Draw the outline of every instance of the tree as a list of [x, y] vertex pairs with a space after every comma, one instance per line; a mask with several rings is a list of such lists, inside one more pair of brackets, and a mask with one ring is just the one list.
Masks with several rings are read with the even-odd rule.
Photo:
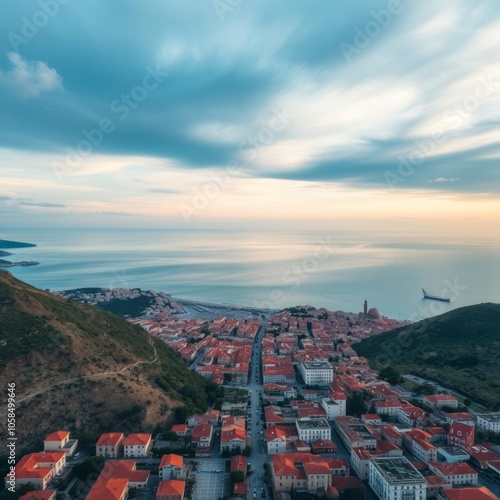
[[236, 471], [232, 471], [230, 475], [232, 483], [240, 483], [244, 482], [245, 478], [245, 474], [243, 471], [237, 470]]
[[466, 407], [468, 407], [472, 405], [472, 404], [471, 400], [466, 398], [465, 400], [464, 398], [464, 402], [463, 402]]
[[346, 411], [347, 415], [354, 416], [359, 416], [365, 412], [365, 398], [363, 393], [359, 391], [355, 391], [354, 393], [347, 397], [346, 404]]
[[94, 475], [98, 476], [105, 464], [105, 458], [98, 456], [88, 458], [79, 464], [76, 464], [73, 468], [73, 472], [82, 480], [87, 479], [90, 475]]
[[388, 382], [391, 384], [397, 384], [399, 383], [401, 379], [401, 375], [399, 371], [392, 366], [388, 366], [384, 368], [379, 372], [379, 378]]
[[416, 386], [415, 391], [418, 394], [431, 395], [436, 393], [436, 389], [435, 389], [434, 385], [431, 384], [427, 382], [426, 383]]
[[172, 431], [166, 431], [164, 434], [164, 439], [168, 441], [178, 441], [178, 437], [176, 433]]

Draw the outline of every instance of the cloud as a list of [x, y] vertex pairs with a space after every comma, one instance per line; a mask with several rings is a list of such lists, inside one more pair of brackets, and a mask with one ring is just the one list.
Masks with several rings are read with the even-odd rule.
[[51, 208], [62, 208], [66, 206], [67, 205], [56, 203], [42, 202], [36, 203], [38, 202], [23, 202], [25, 201], [17, 203], [19, 204], [19, 205], [32, 207]]
[[433, 180], [429, 180], [426, 182], [431, 183], [435, 183], [452, 182], [456, 182], [462, 180], [459, 178], [448, 178], [438, 177]]
[[132, 213], [116, 211], [102, 211], [98, 212], [89, 212], [89, 214], [94, 215], [102, 215], [121, 216], [129, 216], [138, 215]]
[[49, 67], [45, 62], [39, 61], [28, 61], [22, 58], [21, 54], [14, 52], [9, 52], [8, 58], [14, 68], [6, 72], [0, 71], [0, 84], [2, 84], [21, 96], [27, 98], [36, 97], [45, 92], [58, 91], [63, 91], [62, 79], [55, 69]]
[[162, 194], [178, 194], [182, 191], [178, 190], [171, 189], [153, 188], [148, 188], [144, 190], [147, 192]]
[[[99, 142], [90, 157], [74, 168], [69, 168], [62, 185], [83, 184], [108, 194], [116, 181], [126, 174], [121, 158], [157, 158], [156, 168], [171, 173], [174, 165], [196, 180], [202, 170], [223, 169], [230, 162], [238, 162], [245, 177], [281, 179], [387, 188], [385, 171], [397, 171], [400, 159], [416, 152], [425, 158], [397, 188], [500, 193], [498, 170], [500, 142], [496, 137], [500, 104], [500, 56], [497, 33], [500, 28], [500, 4], [491, 0], [478, 3], [463, 0], [437, 4], [431, 20], [425, 5], [403, 0], [404, 9], [388, 21], [379, 15], [391, 3], [386, 0], [362, 0], [347, 2], [289, 0], [286, 6], [264, 0], [240, 3], [220, 21], [210, 1], [196, 8], [182, 0], [133, 2], [89, 0], [82, 4], [70, 2], [30, 45], [23, 46], [29, 60], [14, 52], [9, 57], [13, 69], [0, 73], [0, 80], [27, 97], [38, 97], [41, 105], [35, 108], [27, 99], [4, 100], [0, 117], [0, 145], [32, 154], [17, 176], [30, 171], [34, 153], [44, 152], [63, 162], [90, 136]], [[168, 72], [163, 82], [135, 102], [125, 120], [111, 110], [112, 102], [143, 93], [132, 91], [142, 84], [150, 66]], [[366, 35], [364, 46], [347, 62], [340, 44], [355, 44], [356, 34], [375, 23], [374, 11], [384, 24], [374, 36]], [[16, 2], [0, 20], [2, 32], [19, 32], [19, 20], [27, 14]], [[275, 110], [287, 107], [296, 117], [269, 140], [268, 126]], [[111, 120], [115, 128], [100, 141], [94, 131], [103, 119]], [[241, 144], [257, 144], [255, 157], [241, 154]], [[441, 130], [446, 138], [432, 144], [434, 134]], [[143, 165], [130, 165], [138, 171], [136, 177], [145, 176]], [[148, 27], [147, 31], [135, 30], [138, 18]], [[462, 180], [451, 182], [428, 181], [441, 178]], [[137, 184], [129, 190], [137, 195]]]

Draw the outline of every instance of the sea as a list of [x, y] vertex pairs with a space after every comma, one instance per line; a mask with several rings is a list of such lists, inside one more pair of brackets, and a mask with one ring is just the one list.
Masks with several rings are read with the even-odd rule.
[[[416, 320], [444, 313], [452, 309], [483, 302], [500, 302], [500, 237], [491, 236], [481, 239], [441, 238], [372, 231], [211, 230], [107, 229], [32, 229], [20, 228], [0, 231], [0, 238], [35, 243], [36, 247], [9, 250], [15, 255], [6, 258], [14, 261], [33, 260], [41, 262], [38, 266], [8, 268], [12, 275], [41, 289], [64, 290], [84, 287], [139, 288], [166, 292], [175, 297], [229, 305], [275, 309], [299, 305], [307, 305], [357, 313], [362, 311], [365, 299], [382, 314], [392, 318]], [[451, 303], [423, 300], [422, 287], [429, 293], [450, 298]]]

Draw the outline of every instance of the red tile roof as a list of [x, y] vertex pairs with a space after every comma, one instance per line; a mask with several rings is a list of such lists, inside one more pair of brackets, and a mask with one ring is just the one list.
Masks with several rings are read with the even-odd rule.
[[314, 449], [320, 449], [331, 448], [336, 449], [336, 446], [334, 442], [330, 440], [321, 439], [317, 440], [316, 440], [311, 443], [311, 447]]
[[436, 449], [436, 447], [427, 441], [418, 438], [414, 440], [423, 450], [428, 451], [432, 449]]
[[24, 495], [20, 496], [18, 500], [52, 500], [52, 498], [55, 498], [55, 494], [57, 493], [57, 490], [47, 489], [45, 490], [39, 490], [31, 491], [27, 493]]
[[147, 445], [153, 436], [150, 434], [130, 434], [130, 435], [126, 437], [123, 441], [123, 446], [138, 445]]
[[192, 438], [194, 441], [198, 441], [202, 438], [208, 438], [211, 436], [212, 430], [212, 425], [210, 424], [198, 424], [200, 425], [196, 425], [193, 429], [193, 434]]
[[244, 441], [246, 441], [246, 434], [245, 430], [239, 427], [230, 427], [232, 428], [226, 430], [225, 428], [222, 429], [221, 434], [221, 439], [220, 437], [221, 443], [223, 443], [228, 442], [232, 440], [237, 439]]
[[427, 482], [429, 486], [437, 486], [441, 485], [446, 484], [446, 481], [440, 476], [436, 475], [432, 475], [430, 476], [424, 476], [424, 477]]
[[230, 470], [231, 472], [236, 471], [241, 471], [246, 472], [247, 470], [247, 458], [241, 455], [236, 455], [231, 457], [231, 463]]
[[336, 487], [338, 490], [355, 489], [363, 489], [365, 488], [363, 484], [357, 477], [353, 476], [337, 476], [333, 475], [332, 478], [332, 486]]
[[123, 433], [105, 433], [100, 435], [100, 437], [96, 444], [97, 445], [117, 445], [120, 440], [123, 436]]
[[384, 455], [388, 453], [400, 450], [400, 448], [396, 445], [389, 441], [385, 440], [377, 440], [376, 445], [376, 449], [373, 454], [380, 455]]
[[331, 473], [330, 469], [328, 465], [325, 461], [321, 462], [317, 462], [317, 463], [312, 462], [308, 462], [304, 463], [303, 467], [306, 474], [329, 474]]
[[347, 460], [346, 459], [334, 458], [330, 458], [325, 460], [328, 464], [330, 468], [330, 470], [339, 469], [343, 469], [341, 468], [347, 469], [349, 468], [349, 464]]
[[187, 424], [178, 424], [172, 426], [172, 431], [176, 433], [185, 433], [188, 429], [189, 428]]
[[46, 437], [44, 441], [61, 441], [63, 440], [70, 435], [70, 432], [66, 431], [57, 431], [50, 434]]
[[448, 500], [498, 500], [498, 497], [485, 487], [476, 488], [472, 487], [464, 487], [466, 488], [449, 489], [443, 490], [441, 494], [445, 494]]
[[433, 436], [436, 435], [447, 435], [448, 433], [448, 431], [442, 427], [426, 427], [426, 429], [425, 429], [427, 433]]
[[424, 396], [424, 398], [433, 403], [448, 401], [456, 401], [456, 399], [454, 396], [447, 394], [437, 394], [433, 395], [430, 395]]
[[174, 466], [180, 469], [182, 469], [183, 465], [183, 456], [178, 455], [174, 454], [166, 454], [168, 455], [163, 455], [163, 456], [160, 463], [160, 468], [170, 465]]
[[444, 476], [457, 475], [463, 475], [476, 474], [477, 476], [477, 471], [464, 462], [460, 462], [458, 463], [432, 463], [432, 466], [441, 472]]
[[244, 483], [235, 483], [233, 489], [233, 494], [236, 495], [246, 495], [248, 490], [247, 487], [248, 486]]
[[156, 496], [158, 498], [162, 496], [176, 496], [180, 499], [184, 499], [185, 481], [175, 480], [168, 480], [160, 482], [158, 487]]
[[39, 464], [48, 463], [56, 463], [66, 456], [64, 452], [51, 452], [49, 453], [35, 453], [24, 456], [18, 463], [15, 470], [17, 478], [44, 478], [48, 475], [51, 474], [53, 469], [49, 467], [40, 467]]
[[96, 484], [99, 482], [99, 478], [106, 478], [125, 479], [130, 482], [139, 483], [143, 483], [147, 482], [150, 474], [149, 471], [143, 470], [136, 470], [136, 462], [133, 460], [112, 460], [107, 462], [101, 472]]
[[450, 413], [447, 413], [446, 416], [447, 419], [456, 420], [467, 420], [474, 421], [474, 418], [470, 413], [466, 412], [454, 412]]
[[128, 479], [106, 478], [101, 480], [98, 480], [91, 489], [87, 497], [87, 500], [119, 500], [128, 489]]

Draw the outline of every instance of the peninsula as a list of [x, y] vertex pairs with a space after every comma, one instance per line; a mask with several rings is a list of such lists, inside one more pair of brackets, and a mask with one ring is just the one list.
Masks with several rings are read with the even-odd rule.
[[5, 267], [25, 266], [29, 266], [38, 265], [39, 263], [40, 262], [34, 261], [27, 261], [13, 262], [1, 259], [0, 260], [0, 268]]
[[36, 247], [37, 245], [35, 244], [5, 240], [0, 239], [0, 249], [24, 248], [31, 247]]

